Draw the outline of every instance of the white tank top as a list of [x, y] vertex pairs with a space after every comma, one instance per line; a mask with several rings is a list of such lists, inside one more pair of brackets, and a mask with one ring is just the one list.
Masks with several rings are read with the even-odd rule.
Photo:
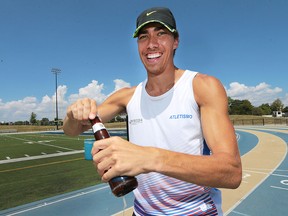
[[[156, 97], [151, 96], [145, 91], [146, 80], [137, 86], [133, 95], [127, 106], [129, 134], [129, 138], [132, 143], [143, 146], [151, 146], [178, 152], [187, 153], [193, 155], [203, 155], [204, 147], [204, 140], [201, 127], [199, 108], [194, 97], [192, 82], [197, 72], [185, 71], [178, 81], [175, 83], [174, 87], [164, 94]], [[200, 186], [163, 175], [152, 171], [151, 173], [138, 175], [137, 177], [139, 185], [134, 191], [135, 198], [134, 209], [136, 215], [218, 215], [220, 211], [218, 204], [221, 199], [221, 195], [214, 188]], [[215, 197], [215, 191], [217, 196]]]

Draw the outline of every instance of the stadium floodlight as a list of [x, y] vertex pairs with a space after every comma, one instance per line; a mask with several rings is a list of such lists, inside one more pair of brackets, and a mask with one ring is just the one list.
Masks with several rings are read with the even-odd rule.
[[58, 130], [58, 123], [59, 125], [58, 116], [58, 95], [57, 91], [58, 87], [57, 78], [58, 74], [62, 73], [61, 72], [61, 70], [57, 68], [52, 68], [51, 72], [54, 74], [55, 74], [55, 81], [56, 85], [55, 88], [56, 92], [55, 90], [56, 100], [56, 116], [55, 120], [56, 126], [56, 130]]

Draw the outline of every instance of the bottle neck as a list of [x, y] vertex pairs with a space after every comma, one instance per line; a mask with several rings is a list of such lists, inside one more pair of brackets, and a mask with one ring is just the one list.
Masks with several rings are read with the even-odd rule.
[[102, 124], [104, 123], [98, 122], [96, 124], [95, 122], [92, 126], [92, 129], [95, 134], [98, 130], [99, 131], [103, 129], [106, 129], [104, 125]]
[[104, 138], [109, 138], [110, 136], [104, 125], [101, 121], [99, 117], [97, 116], [92, 120], [90, 120], [92, 125], [92, 129], [94, 134], [95, 140], [106, 139]]
[[101, 123], [102, 122], [99, 116], [97, 114], [96, 117], [94, 119], [90, 119], [91, 124], [93, 125], [97, 123]]

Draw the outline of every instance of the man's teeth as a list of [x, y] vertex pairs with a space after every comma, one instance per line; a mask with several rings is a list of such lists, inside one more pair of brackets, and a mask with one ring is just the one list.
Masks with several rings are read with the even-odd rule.
[[150, 59], [157, 58], [161, 56], [159, 53], [155, 53], [153, 54], [149, 54], [146, 56]]

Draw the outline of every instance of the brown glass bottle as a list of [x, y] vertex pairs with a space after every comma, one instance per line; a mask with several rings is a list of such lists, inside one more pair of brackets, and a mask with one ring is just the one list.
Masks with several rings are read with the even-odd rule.
[[[137, 179], [135, 177], [127, 176], [120, 176], [112, 178], [109, 182], [109, 184], [113, 194], [118, 197], [124, 196], [126, 194], [134, 190], [138, 185]], [[111, 137], [110, 136], [108, 132], [98, 116], [97, 116], [92, 120], [90, 120], [92, 124], [92, 129], [94, 134], [95, 140], [99, 140], [107, 138]]]

